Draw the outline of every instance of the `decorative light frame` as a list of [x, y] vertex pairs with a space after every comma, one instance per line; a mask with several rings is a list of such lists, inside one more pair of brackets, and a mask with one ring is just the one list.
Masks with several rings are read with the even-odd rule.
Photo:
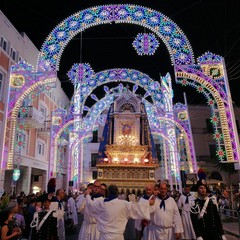
[[[205, 95], [214, 114], [219, 110], [219, 117], [222, 128], [222, 137], [216, 139], [222, 141], [223, 138], [226, 148], [226, 158], [222, 158], [222, 152], [219, 147], [219, 152], [221, 156], [221, 161], [234, 162], [239, 162], [239, 145], [231, 102], [229, 89], [224, 88], [228, 84], [226, 75], [222, 57], [209, 52], [198, 58], [198, 65], [194, 65], [194, 55], [190, 43], [180, 28], [170, 19], [161, 13], [145, 7], [135, 5], [115, 4], [89, 8], [72, 15], [60, 23], [48, 36], [43, 45], [39, 54], [36, 68], [38, 72], [34, 72], [32, 67], [27, 64], [13, 66], [11, 70], [11, 75], [24, 76], [21, 87], [12, 85], [10, 91], [13, 98], [10, 98], [8, 116], [12, 118], [12, 124], [10, 144], [8, 154], [7, 166], [10, 169], [12, 165], [14, 140], [13, 142], [16, 131], [16, 118], [22, 102], [27, 95], [35, 89], [43, 87], [46, 83], [46, 90], [49, 89], [49, 84], [56, 82], [56, 72], [58, 69], [61, 55], [70, 40], [77, 34], [86, 29], [96, 25], [105, 24], [113, 22], [118, 23], [126, 23], [140, 25], [154, 32], [165, 44], [169, 52], [172, 63], [175, 67], [176, 81], [184, 86], [189, 85], [197, 88], [197, 91]], [[155, 100], [154, 104], [162, 109], [164, 105], [160, 100], [163, 95], [160, 93]], [[155, 90], [146, 92], [156, 98]], [[34, 83], [34, 86], [26, 80], [27, 78]], [[154, 86], [148, 85], [149, 89]], [[107, 78], [105, 82], [110, 82]], [[219, 134], [215, 131], [215, 135]], [[124, 80], [129, 82], [129, 79]], [[84, 100], [81, 104], [84, 104]]]
[[143, 55], [154, 55], [154, 54], [157, 49], [159, 45], [159, 43], [154, 34], [150, 33], [139, 33], [134, 40], [132, 44], [138, 55], [142, 56]]
[[[77, 141], [78, 137], [85, 138], [94, 128], [98, 126], [97, 122], [98, 122], [99, 117], [104, 110], [109, 108], [114, 99], [114, 95], [121, 95], [122, 91], [112, 91], [105, 88], [106, 96], [100, 100], [94, 104], [92, 108], [88, 109], [88, 113], [83, 119], [81, 124], [76, 125], [80, 127], [74, 130], [80, 134], [75, 134], [74, 141]], [[187, 151], [188, 155], [186, 159], [189, 163], [189, 168], [192, 173], [194, 164], [194, 170], [196, 170], [196, 165], [197, 164], [193, 163], [194, 159], [193, 154], [189, 155], [194, 151], [188, 147], [194, 145], [188, 134], [185, 138], [186, 142], [191, 140], [191, 143], [186, 143]], [[58, 138], [62, 135], [63, 129], [79, 121], [79, 119], [75, 119], [68, 122], [61, 121], [63, 126], [61, 128], [59, 125], [57, 133], [51, 134], [54, 138], [52, 146], [56, 146]], [[151, 130], [159, 132], [167, 138], [167, 133], [162, 130], [162, 134], [159, 129], [160, 126], [156, 127], [156, 123], [152, 123], [158, 118], [156, 118], [157, 112], [153, 113], [153, 114], [147, 110], [150, 126]], [[146, 106], [146, 109], [155, 109], [155, 107], [147, 101], [143, 100]], [[172, 122], [177, 126], [181, 128], [181, 132], [185, 132], [181, 124]], [[73, 169], [77, 169], [78, 161], [74, 161], [76, 166], [73, 166]], [[57, 160], [53, 155], [53, 162], [55, 162], [54, 166], [57, 166], [56, 162]], [[166, 117], [163, 121], [167, 122], [170, 120]], [[72, 108], [72, 115], [76, 111]], [[133, 87], [133, 91], [135, 91], [136, 87]], [[175, 145], [172, 141], [170, 145]], [[71, 176], [76, 173], [71, 172]], [[169, 151], [174, 153], [174, 150]], [[70, 140], [70, 147], [72, 144]], [[54, 152], [56, 153], [57, 148]], [[168, 143], [170, 140], [168, 138]], [[172, 95], [169, 97], [172, 98]], [[121, 83], [119, 86], [120, 87]], [[167, 102], [169, 101], [164, 101]], [[68, 118], [71, 119], [73, 118]]]
[[40, 51], [38, 58], [37, 68], [41, 70], [58, 70], [61, 56], [66, 46], [73, 38], [75, 36], [86, 29], [97, 25], [113, 23], [124, 23], [140, 25], [155, 33], [165, 44], [170, 55], [171, 60], [173, 65], [188, 64], [194, 64], [194, 57], [191, 45], [190, 45], [189, 41], [181, 29], [169, 18], [163, 14], [152, 9], [141, 6], [129, 4], [110, 4], [112, 5], [96, 6], [80, 11], [67, 18], [56, 26], [46, 39]]
[[[228, 81], [226, 73], [224, 72], [225, 66], [224, 59], [221, 57], [210, 52], [206, 52], [206, 53], [199, 57], [198, 60], [199, 65], [189, 66], [175, 66], [176, 81], [184, 86], [188, 85], [196, 88], [198, 92], [203, 94], [206, 98], [211, 109], [212, 119], [212, 123], [215, 130], [214, 134], [214, 138], [216, 139], [217, 148], [217, 154], [219, 161], [224, 162], [239, 162], [240, 158], [239, 141], [236, 129], [235, 116], [234, 118], [233, 108], [231, 100], [231, 94], [228, 85]], [[219, 74], [215, 75], [214, 73], [215, 69], [219, 69]], [[216, 137], [219, 133], [220, 137], [216, 138]], [[222, 129], [220, 133], [218, 129]], [[213, 120], [216, 118], [218, 121]], [[212, 68], [214, 71], [211, 71]]]

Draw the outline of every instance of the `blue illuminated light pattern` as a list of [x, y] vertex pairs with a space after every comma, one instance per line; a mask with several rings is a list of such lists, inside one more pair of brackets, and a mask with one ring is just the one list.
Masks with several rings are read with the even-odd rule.
[[134, 41], [133, 42], [133, 46], [139, 55], [153, 55], [158, 47], [159, 46], [159, 42], [158, 41], [154, 35], [155, 34], [149, 33], [139, 33], [136, 37]]
[[212, 53], [208, 51], [208, 52], [205, 53], [199, 57], [197, 59], [198, 64], [210, 64], [219, 63], [221, 62], [223, 58], [220, 56]]
[[[111, 82], [123, 81], [124, 82], [131, 82], [140, 86], [146, 91], [148, 96], [151, 96], [155, 104], [160, 107], [163, 106], [164, 98], [161, 91], [161, 87], [159, 82], [151, 79], [148, 75], [141, 72], [133, 69], [120, 68], [111, 69], [102, 71], [92, 75], [92, 78], [86, 77], [84, 76], [81, 80], [81, 85], [80, 83], [75, 91], [74, 101], [77, 105], [74, 106], [75, 112], [80, 113], [84, 109], [84, 105], [87, 97], [91, 95], [92, 91], [96, 88], [104, 84]], [[78, 65], [76, 64], [70, 69], [68, 76], [72, 78], [69, 79], [73, 82], [79, 82], [78, 76]], [[89, 71], [86, 73], [94, 73], [90, 69], [88, 64]], [[105, 86], [106, 92], [107, 90]], [[87, 75], [90, 76], [90, 74]]]
[[89, 85], [94, 85], [94, 82], [92, 81], [91, 80], [94, 73], [94, 72], [89, 63], [78, 64], [76, 62], [68, 72], [68, 74], [67, 74], [69, 78], [76, 88], [78, 83], [79, 85], [81, 82], [82, 81], [87, 81]]
[[[113, 5], [98, 6], [86, 9], [76, 13], [67, 18], [55, 27], [46, 39], [41, 49], [38, 59], [38, 70], [58, 70], [61, 56], [66, 46], [73, 38], [75, 36], [86, 29], [97, 25], [115, 22], [116, 23], [126, 23], [139, 25], [149, 29], [163, 41], [169, 52], [172, 63], [176, 65], [189, 64], [194, 64], [194, 58], [192, 48], [187, 38], [181, 29], [173, 21], [163, 14], [152, 9], [136, 5], [121, 4], [117, 5], [113, 4]], [[152, 36], [149, 34], [148, 38]]]

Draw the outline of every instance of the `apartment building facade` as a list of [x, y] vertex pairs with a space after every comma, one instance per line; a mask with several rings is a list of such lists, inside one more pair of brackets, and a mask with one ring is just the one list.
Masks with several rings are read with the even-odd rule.
[[[25, 193], [42, 191], [46, 190], [48, 172], [48, 168], [50, 145], [50, 136], [51, 112], [57, 108], [68, 108], [69, 104], [69, 99], [61, 87], [61, 83], [59, 79], [57, 79], [56, 86], [46, 93], [42, 92], [36, 99], [32, 101], [31, 106], [28, 106], [28, 116], [26, 116], [25, 127], [21, 134], [21, 138], [24, 143], [20, 151], [17, 146], [14, 153], [14, 161], [19, 160], [20, 177], [18, 181], [13, 181], [13, 170], [3, 170], [3, 161], [6, 156], [7, 141], [6, 140], [6, 133], [9, 123], [7, 116], [9, 97], [9, 81], [10, 67], [22, 60], [31, 65], [36, 66], [39, 51], [25, 33], [19, 33], [3, 13], [0, 10], [0, 132], [1, 130], [0, 139], [0, 161], [1, 165], [0, 170], [0, 192], [6, 191], [10, 192], [14, 191], [17, 193], [20, 191], [24, 191]], [[17, 133], [14, 139], [18, 140], [19, 136]]]

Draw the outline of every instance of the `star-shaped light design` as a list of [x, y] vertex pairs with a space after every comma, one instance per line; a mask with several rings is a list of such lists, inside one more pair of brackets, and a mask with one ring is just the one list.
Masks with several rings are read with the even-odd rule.
[[139, 33], [136, 37], [132, 44], [136, 51], [137, 51], [138, 55], [153, 55], [158, 47], [159, 45], [159, 43], [154, 34], [150, 33]]
[[82, 63], [80, 64], [74, 64], [70, 70], [68, 72], [68, 76], [73, 84], [76, 85], [78, 83], [79, 83], [84, 80], [85, 82], [90, 81], [94, 73], [93, 69], [91, 68], [90, 64], [86, 63]]

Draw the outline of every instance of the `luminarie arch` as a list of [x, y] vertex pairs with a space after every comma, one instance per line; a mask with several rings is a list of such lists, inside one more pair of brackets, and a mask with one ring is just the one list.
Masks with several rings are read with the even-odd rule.
[[[8, 154], [6, 168], [11, 169], [13, 165], [13, 154], [14, 156], [13, 144], [15, 133], [16, 117], [19, 106], [22, 102], [25, 96], [32, 91], [32, 82], [34, 82], [40, 87], [50, 83], [46, 80], [55, 78], [48, 78], [51, 74], [55, 77], [58, 70], [61, 56], [66, 46], [72, 38], [82, 31], [93, 26], [114, 22], [118, 24], [124, 23], [139, 25], [149, 29], [154, 33], [163, 41], [167, 48], [175, 71], [176, 80], [184, 86], [189, 85], [197, 88], [198, 92], [202, 93], [206, 96], [213, 113], [212, 121], [216, 130], [214, 134], [217, 143], [219, 160], [225, 162], [232, 162], [239, 163], [239, 143], [233, 111], [224, 60], [222, 57], [208, 52], [198, 58], [198, 63], [196, 64], [191, 46], [187, 38], [181, 29], [170, 18], [159, 12], [142, 6], [125, 4], [97, 6], [80, 11], [67, 18], [55, 27], [44, 42], [39, 55], [36, 71], [30, 68], [23, 69], [25, 65], [21, 63], [11, 70], [10, 79], [25, 79], [27, 75], [28, 81], [24, 81], [18, 86], [11, 86], [9, 95], [17, 93], [16, 98], [10, 102], [8, 114], [11, 119], [13, 124], [9, 131], [9, 138], [7, 150]], [[157, 100], [162, 99], [162, 95], [158, 95], [151, 94], [157, 96]], [[160, 104], [156, 106], [161, 109], [161, 101], [155, 101]]]

